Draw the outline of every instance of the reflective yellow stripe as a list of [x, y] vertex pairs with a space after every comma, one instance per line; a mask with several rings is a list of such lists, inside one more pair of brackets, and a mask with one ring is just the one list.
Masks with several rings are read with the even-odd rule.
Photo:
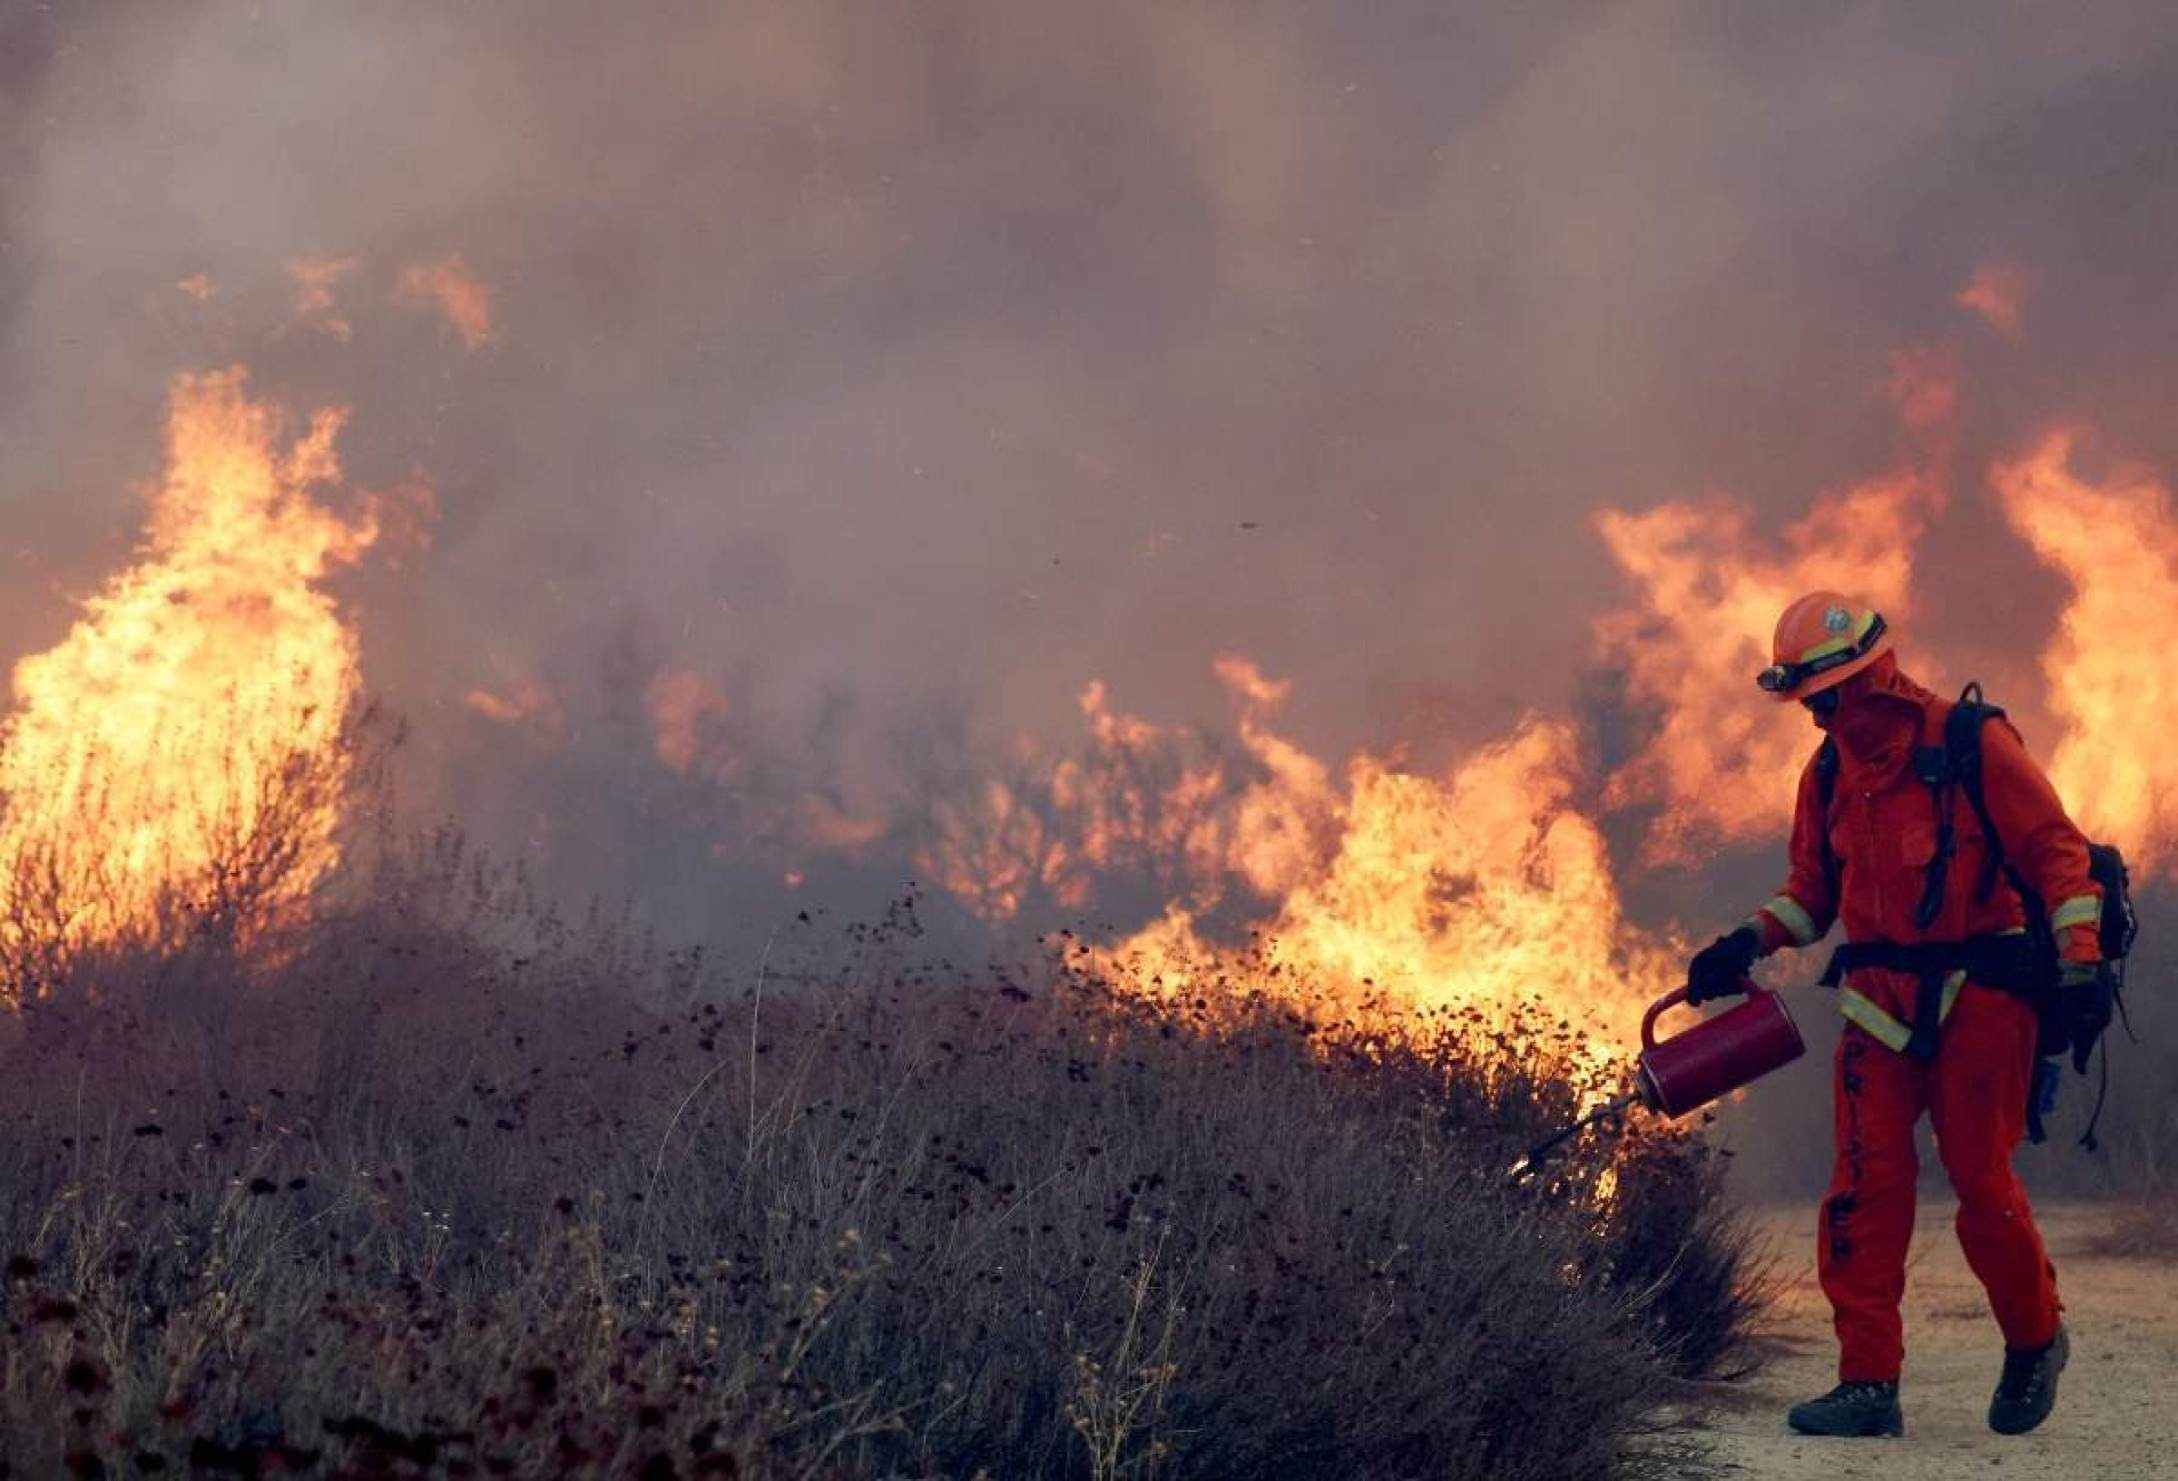
[[1797, 945], [1804, 947], [1814, 942], [1819, 937], [1812, 919], [1804, 908], [1789, 895], [1780, 894], [1765, 903], [1761, 908], [1783, 926]]
[[[1911, 1029], [1857, 990], [1847, 987], [1838, 992], [1838, 1008], [1844, 1017], [1896, 1052], [1904, 1052], [1911, 1038]], [[1966, 979], [1966, 974], [1959, 970], [1946, 979], [1940, 1002], [1939, 1024], [1948, 1020]]]
[[2050, 922], [2053, 931], [2061, 932], [2072, 926], [2090, 924], [2099, 924], [2101, 916], [2101, 903], [2099, 897], [2092, 895], [2070, 897], [2062, 903], [2051, 913]]
[[1859, 617], [1845, 634], [1815, 645], [1802, 652], [1797, 661], [1803, 663], [1812, 662], [1830, 654], [1851, 648], [1860, 642], [1874, 622], [1876, 614], [1872, 609]]
[[1838, 1009], [1844, 1017], [1896, 1052], [1903, 1052], [1910, 1039], [1910, 1030], [1868, 998], [1851, 988], [1841, 988], [1838, 994]]

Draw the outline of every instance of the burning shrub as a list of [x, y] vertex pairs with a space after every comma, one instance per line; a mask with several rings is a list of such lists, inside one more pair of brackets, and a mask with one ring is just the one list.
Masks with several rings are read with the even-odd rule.
[[64, 640], [15, 666], [12, 705], [0, 745], [0, 965], [10, 973], [0, 995], [36, 997], [67, 976], [67, 957], [89, 946], [123, 940], [173, 950], [189, 931], [248, 935], [289, 923], [338, 861], [339, 804], [376, 748], [359, 733], [356, 641], [322, 586], [328, 574], [357, 560], [379, 535], [375, 500], [345, 518], [328, 507], [343, 481], [334, 446], [346, 413], [327, 408], [295, 436], [278, 406], [252, 398], [241, 367], [173, 381], [165, 477], [154, 489], [140, 558], [86, 602]]
[[[565, 924], [442, 837], [381, 865], [252, 982], [196, 964], [188, 1014], [99, 1013], [75, 990], [24, 1003], [0, 1043], [15, 1096], [0, 1155], [11, 1361], [0, 1368], [0, 1427], [29, 1474], [87, 1455], [110, 1466], [389, 1474], [1213, 1476], [1686, 1475], [1684, 1446], [1654, 1428], [1673, 1376], [1723, 1361], [1745, 1318], [1743, 1252], [1698, 1147], [1662, 1132], [1583, 1145], [1540, 1186], [1507, 1187], [1502, 1174], [1529, 1137], [1584, 1097], [1578, 1044], [1552, 1027], [1458, 1022], [1407, 1035], [1297, 1014], [1292, 997], [1146, 1001], [1061, 970], [1031, 978], [902, 968], [913, 908], [866, 932], [804, 927], [803, 966], [733, 990], [693, 956], [661, 953], [607, 919]], [[157, 955], [100, 964], [111, 1002], [143, 1002], [127, 975], [172, 970]]]

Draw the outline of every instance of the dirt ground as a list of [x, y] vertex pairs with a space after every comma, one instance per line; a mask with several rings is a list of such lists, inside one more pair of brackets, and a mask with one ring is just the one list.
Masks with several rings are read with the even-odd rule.
[[1737, 1384], [1712, 1422], [1719, 1457], [1740, 1473], [1780, 1481], [1865, 1479], [1931, 1481], [1938, 1477], [2001, 1476], [2006, 1481], [2117, 1481], [2121, 1478], [2178, 1478], [2178, 1263], [2082, 1254], [2104, 1216], [2090, 1206], [2062, 1205], [2039, 1210], [2067, 1306], [2073, 1349], [2055, 1414], [2033, 1435], [2006, 1439], [1987, 1430], [1984, 1413], [2002, 1360], [1997, 1330], [1951, 1231], [1952, 1207], [1925, 1198], [1918, 1218], [1906, 1298], [1907, 1362], [1902, 1394], [1907, 1434], [1896, 1440], [1818, 1440], [1792, 1434], [1782, 1419], [1791, 1402], [1825, 1391], [1835, 1382], [1835, 1346], [1813, 1268], [1812, 1205], [1765, 1212], [1781, 1288], [1771, 1324], [1769, 1362], [1761, 1373]]

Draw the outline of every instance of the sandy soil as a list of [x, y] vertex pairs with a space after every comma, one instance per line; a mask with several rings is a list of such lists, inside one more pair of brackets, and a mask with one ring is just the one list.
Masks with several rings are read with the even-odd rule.
[[2082, 1254], [2103, 1216], [2090, 1207], [2058, 1206], [2040, 1212], [2067, 1305], [2073, 1349], [2054, 1416], [2033, 1435], [2007, 1439], [1986, 1429], [1985, 1411], [2001, 1362], [2000, 1339], [1981, 1292], [1951, 1235], [1951, 1207], [1924, 1199], [1917, 1225], [1906, 1300], [1907, 1366], [1902, 1390], [1907, 1435], [1899, 1440], [1823, 1440], [1794, 1435], [1782, 1420], [1791, 1402], [1825, 1391], [1836, 1381], [1830, 1318], [1813, 1274], [1812, 1205], [1766, 1213], [1782, 1287], [1769, 1336], [1769, 1363], [1759, 1375], [1739, 1383], [1711, 1421], [1719, 1457], [1744, 1474], [1783, 1481], [1866, 1477], [1890, 1481], [1931, 1481], [1938, 1477], [2001, 1476], [2007, 1481], [2117, 1481], [2121, 1478], [2178, 1478], [2178, 1264]]

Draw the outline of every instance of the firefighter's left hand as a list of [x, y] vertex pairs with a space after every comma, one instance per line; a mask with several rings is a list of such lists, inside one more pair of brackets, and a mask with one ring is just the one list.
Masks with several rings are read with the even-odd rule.
[[2084, 1075], [2095, 1045], [2113, 1018], [2116, 988], [2115, 974], [2106, 963], [2065, 963], [2061, 970], [2060, 983], [2062, 1009], [2069, 1028], [2073, 1062], [2077, 1072]]
[[1728, 935], [1719, 938], [1694, 956], [1689, 964], [1685, 996], [1689, 1006], [1745, 992], [1748, 972], [1760, 953], [1760, 936], [1752, 926], [1743, 926]]

